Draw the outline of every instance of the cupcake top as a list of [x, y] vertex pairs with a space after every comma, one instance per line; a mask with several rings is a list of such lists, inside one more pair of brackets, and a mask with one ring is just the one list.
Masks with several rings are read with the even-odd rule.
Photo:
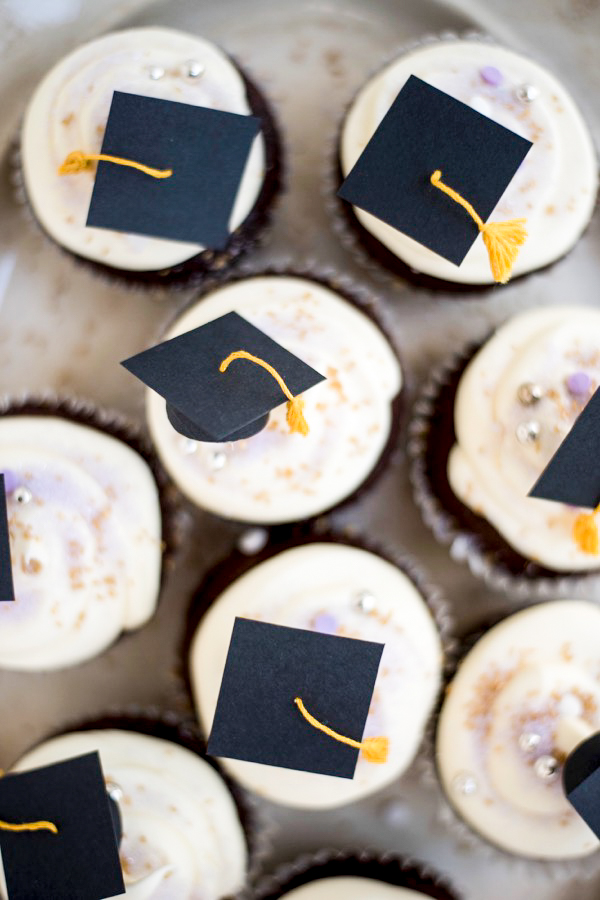
[[251, 438], [227, 444], [199, 443], [181, 436], [169, 423], [164, 399], [150, 390], [147, 395], [148, 421], [155, 445], [167, 469], [184, 493], [199, 506], [228, 518], [255, 523], [277, 523], [299, 520], [319, 514], [352, 495], [374, 469], [389, 440], [393, 424], [392, 402], [402, 386], [401, 367], [390, 345], [375, 323], [348, 301], [321, 283], [294, 276], [268, 275], [240, 280], [213, 291], [180, 317], [165, 336], [167, 340], [234, 311], [328, 378], [305, 394], [305, 417], [310, 427], [309, 435], [289, 434], [284, 402], [271, 415], [266, 429]]
[[[22, 135], [22, 163], [27, 196], [39, 221], [52, 238], [75, 254], [106, 265], [132, 271], [156, 271], [180, 264], [204, 250], [203, 246], [85, 226], [95, 176], [92, 170], [73, 176], [58, 176], [58, 169], [70, 152], [80, 150], [89, 153], [99, 153], [114, 90], [245, 115], [251, 114], [245, 83], [238, 69], [219, 48], [204, 39], [173, 30], [149, 27], [112, 33], [85, 44], [60, 61], [46, 76], [36, 90], [26, 110]], [[230, 219], [230, 230], [237, 228], [253, 208], [264, 180], [265, 160], [264, 139], [258, 134], [251, 150]]]
[[281, 895], [282, 900], [338, 900], [342, 897], [346, 900], [419, 900], [423, 900], [424, 895], [420, 892], [374, 880], [370, 878], [344, 877], [336, 877], [316, 880], [285, 893]]
[[600, 558], [593, 548], [578, 539], [575, 526], [579, 516], [591, 512], [526, 496], [600, 383], [600, 357], [597, 341], [600, 325], [600, 310], [583, 307], [537, 309], [518, 315], [502, 326], [472, 359], [461, 378], [455, 402], [456, 443], [449, 456], [448, 475], [452, 489], [461, 501], [487, 519], [513, 548], [523, 556], [555, 571], [584, 571], [600, 567]]
[[[513, 52], [487, 43], [468, 41], [442, 41], [415, 49], [394, 61], [368, 82], [354, 101], [345, 121], [341, 137], [340, 158], [343, 176], [348, 174], [410, 75], [418, 77], [534, 143], [489, 221], [526, 217], [529, 236], [513, 268], [513, 275], [526, 273], [555, 261], [573, 246], [591, 217], [597, 189], [597, 160], [590, 135], [573, 100], [559, 82], [541, 66]], [[364, 211], [354, 209], [361, 225], [412, 269], [443, 280], [463, 283], [486, 284], [493, 281], [483, 241], [477, 240], [460, 266], [456, 266]]]
[[210, 764], [191, 751], [173, 742], [131, 731], [101, 729], [67, 734], [49, 740], [28, 753], [18, 761], [13, 771], [24, 771], [95, 751], [99, 752], [108, 791], [119, 806], [123, 832], [120, 854], [127, 894], [139, 900], [219, 900], [240, 890], [245, 882], [247, 866], [247, 845], [234, 801], [224, 781]]
[[124, 631], [139, 628], [153, 616], [157, 601], [162, 560], [160, 507], [157, 488], [152, 473], [143, 458], [123, 442], [92, 428], [54, 416], [0, 416], [0, 469], [5, 477], [15, 601], [0, 603], [0, 668], [34, 671], [63, 668], [97, 656]]
[[538, 605], [511, 616], [485, 634], [463, 660], [442, 708], [437, 737], [437, 755], [440, 777], [451, 802], [472, 828], [493, 843], [514, 854], [541, 859], [566, 859], [584, 856], [597, 850], [600, 842], [566, 800], [561, 782], [563, 754], [556, 749], [558, 728], [567, 720], [582, 720], [595, 731], [600, 730], [600, 609], [588, 602], [562, 601]]
[[412, 581], [393, 564], [372, 553], [356, 547], [332, 543], [310, 543], [281, 552], [242, 575], [223, 592], [204, 615], [190, 647], [189, 672], [199, 718], [207, 734], [211, 728], [235, 617], [240, 616], [270, 623], [377, 642], [385, 645], [363, 738], [385, 735], [390, 743], [387, 763], [377, 765], [359, 757], [354, 778], [351, 780], [227, 759], [222, 762], [231, 775], [264, 798], [289, 806], [315, 809], [339, 806], [375, 792], [404, 773], [416, 753], [440, 686], [442, 647], [433, 617]]

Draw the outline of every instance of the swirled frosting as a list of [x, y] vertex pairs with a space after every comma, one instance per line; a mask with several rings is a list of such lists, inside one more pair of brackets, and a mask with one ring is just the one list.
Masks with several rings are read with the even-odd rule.
[[444, 788], [457, 811], [479, 834], [513, 854], [537, 858], [560, 859], [580, 857], [598, 850], [600, 842], [566, 800], [561, 783], [561, 764], [552, 776], [538, 774], [539, 759], [548, 756], [556, 758], [556, 734], [559, 723], [566, 718], [580, 718], [596, 731], [600, 730], [600, 610], [590, 602], [562, 601], [538, 605], [509, 617], [489, 631], [465, 657], [451, 685], [441, 713], [437, 739], [438, 768]]
[[54, 416], [0, 416], [0, 469], [5, 475], [15, 601], [0, 603], [0, 667], [32, 671], [56, 669], [80, 663], [99, 654], [124, 631], [139, 628], [151, 618], [156, 607], [161, 569], [161, 515], [156, 484], [147, 463], [125, 443], [97, 430]]
[[[597, 190], [597, 162], [591, 137], [578, 109], [564, 87], [545, 69], [521, 55], [489, 43], [466, 41], [444, 41], [414, 49], [389, 65], [367, 83], [354, 102], [344, 124], [340, 148], [341, 168], [347, 175], [410, 75], [415, 75], [534, 143], [489, 221], [526, 216], [529, 236], [517, 259], [512, 273], [519, 275], [547, 265], [562, 256], [575, 244], [591, 217]], [[356, 215], [361, 224], [389, 250], [416, 271], [452, 282], [486, 284], [493, 281], [486, 249], [479, 237], [459, 268], [366, 212], [355, 208]]]
[[183, 492], [198, 505], [227, 518], [256, 523], [291, 522], [321, 513], [351, 495], [370, 474], [386, 446], [392, 425], [392, 402], [402, 386], [401, 370], [393, 350], [375, 323], [344, 299], [322, 284], [298, 277], [270, 275], [243, 279], [212, 292], [178, 319], [165, 337], [170, 339], [234, 310], [328, 378], [305, 394], [305, 414], [311, 430], [307, 436], [289, 433], [284, 404], [272, 413], [267, 428], [250, 439], [227, 444], [202, 444], [185, 439], [172, 428], [165, 411], [165, 402], [155, 393], [147, 392], [148, 423], [162, 461]]
[[[172, 267], [189, 259], [205, 248], [198, 245], [130, 234], [85, 226], [94, 182], [94, 173], [85, 171], [73, 176], [58, 176], [58, 169], [70, 151], [99, 152], [114, 90], [247, 115], [251, 113], [243, 78], [228, 57], [212, 43], [195, 36], [168, 29], [149, 27], [116, 32], [87, 43], [61, 60], [41, 82], [30, 101], [25, 116], [22, 135], [22, 165], [28, 198], [39, 221], [52, 238], [74, 253], [97, 262], [127, 270], [154, 271]], [[264, 179], [265, 158], [263, 137], [258, 135], [251, 150], [230, 219], [230, 230], [239, 227], [254, 206]], [[194, 77], [188, 73], [201, 71]]]
[[583, 571], [599, 567], [600, 557], [583, 549], [573, 533], [579, 514], [588, 512], [554, 502], [530, 498], [527, 494], [568, 432], [594, 390], [600, 385], [600, 352], [598, 348], [600, 329], [600, 312], [592, 307], [538, 308], [516, 316], [498, 330], [473, 358], [461, 378], [455, 402], [456, 443], [449, 456], [448, 475], [451, 487], [463, 503], [487, 519], [513, 548], [523, 556], [556, 571]]
[[20, 759], [13, 770], [24, 771], [95, 751], [99, 752], [105, 779], [112, 789], [116, 788], [123, 829], [120, 853], [127, 895], [138, 900], [215, 900], [235, 894], [244, 884], [247, 866], [247, 850], [245, 837], [232, 796], [222, 778], [206, 761], [176, 743], [130, 731], [104, 729], [62, 735], [40, 745]]
[[388, 762], [376, 765], [359, 758], [353, 781], [228, 759], [222, 763], [236, 779], [266, 799], [297, 808], [329, 808], [349, 803], [374, 792], [400, 776], [412, 762], [439, 689], [442, 658], [441, 642], [432, 615], [412, 581], [398, 568], [377, 555], [355, 547], [331, 543], [311, 543], [282, 552], [255, 567], [234, 582], [217, 598], [201, 621], [190, 650], [189, 667], [198, 715], [207, 734], [211, 729], [235, 616], [240, 616], [276, 624], [373, 641], [385, 644], [364, 736], [386, 735], [390, 741]]
[[342, 877], [335, 877], [316, 880], [295, 889], [282, 895], [281, 900], [338, 900], [342, 898], [346, 900], [418, 900], [424, 896], [421, 892], [380, 882], [370, 878]]

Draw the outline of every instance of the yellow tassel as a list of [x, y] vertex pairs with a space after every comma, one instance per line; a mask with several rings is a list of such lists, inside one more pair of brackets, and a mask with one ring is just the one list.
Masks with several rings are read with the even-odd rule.
[[300, 697], [296, 697], [294, 701], [300, 712], [305, 719], [311, 726], [337, 741], [360, 750], [366, 761], [377, 764], [381, 764], [387, 761], [389, 749], [389, 740], [385, 737], [376, 737], [368, 738], [361, 742], [341, 735], [337, 732], [320, 722], [308, 712]]
[[81, 151], [74, 151], [69, 153], [65, 160], [58, 170], [58, 175], [65, 175], [76, 174], [90, 167], [91, 163], [95, 161], [104, 161], [134, 168], [157, 179], [169, 178], [173, 173], [172, 169], [162, 170], [147, 166], [144, 164], [123, 158], [105, 154], [85, 154]]
[[309, 427], [304, 417], [303, 411], [304, 407], [304, 400], [301, 395], [294, 397], [281, 376], [269, 363], [243, 350], [233, 352], [220, 363], [219, 370], [223, 374], [233, 360], [244, 359], [252, 362], [264, 368], [276, 380], [284, 394], [288, 398], [286, 418], [291, 433], [298, 433], [305, 436], [309, 433]]
[[0, 821], [0, 830], [10, 832], [33, 832], [43, 830], [51, 831], [54, 834], [58, 834], [58, 829], [55, 824], [47, 821], [40, 821], [29, 823], [17, 824], [13, 824], [2, 821]]
[[453, 189], [441, 182], [441, 170], [436, 170], [430, 177], [431, 183], [464, 208], [476, 224], [482, 235], [489, 257], [491, 270], [495, 281], [504, 285], [509, 279], [520, 248], [527, 238], [526, 219], [522, 218], [496, 223], [484, 223], [471, 204]]
[[598, 555], [600, 551], [600, 546], [598, 529], [594, 514], [581, 514], [576, 517], [573, 529], [573, 537], [580, 550], [584, 553], [591, 555]]

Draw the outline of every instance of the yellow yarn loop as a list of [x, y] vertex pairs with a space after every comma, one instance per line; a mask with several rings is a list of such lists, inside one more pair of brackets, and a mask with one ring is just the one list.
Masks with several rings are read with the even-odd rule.
[[520, 247], [527, 239], [526, 219], [522, 218], [502, 222], [484, 223], [481, 218], [470, 203], [454, 190], [441, 181], [441, 170], [436, 170], [431, 176], [430, 180], [432, 185], [440, 190], [464, 208], [476, 224], [482, 235], [489, 257], [491, 270], [495, 281], [504, 284], [508, 281]]
[[389, 740], [385, 737], [378, 737], [368, 738], [361, 742], [355, 740], [341, 735], [320, 722], [307, 711], [300, 697], [296, 697], [294, 701], [300, 712], [307, 722], [312, 726], [337, 741], [360, 750], [366, 761], [377, 764], [381, 764], [387, 761], [389, 749]]
[[294, 397], [281, 376], [269, 363], [243, 350], [239, 350], [231, 353], [219, 366], [219, 372], [224, 373], [232, 361], [239, 359], [244, 359], [252, 362], [264, 368], [277, 382], [282, 391], [288, 400], [286, 418], [291, 433], [298, 433], [305, 436], [309, 433], [309, 427], [304, 417], [303, 411], [304, 407], [304, 400], [301, 395]]
[[16, 824], [8, 823], [0, 820], [0, 830], [10, 832], [33, 832], [43, 830], [51, 831], [54, 834], [58, 834], [58, 829], [55, 824], [47, 821], [39, 821], [30, 823]]
[[573, 537], [580, 550], [584, 553], [591, 555], [598, 555], [600, 551], [600, 544], [597, 524], [594, 515], [586, 513], [578, 515], [575, 521], [573, 529]]
[[81, 151], [74, 151], [69, 153], [65, 160], [58, 170], [58, 175], [65, 175], [76, 174], [90, 167], [91, 162], [98, 161], [104, 161], [134, 168], [157, 179], [162, 179], [170, 177], [173, 173], [172, 169], [161, 170], [130, 160], [106, 154], [85, 154]]

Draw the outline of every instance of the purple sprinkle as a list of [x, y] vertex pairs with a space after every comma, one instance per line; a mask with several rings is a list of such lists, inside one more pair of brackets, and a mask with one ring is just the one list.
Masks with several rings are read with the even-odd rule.
[[570, 394], [577, 396], [587, 395], [589, 393], [591, 386], [591, 378], [584, 372], [577, 372], [572, 374], [567, 378], [566, 383], [567, 388]]
[[333, 634], [337, 631], [338, 623], [335, 617], [328, 613], [321, 613], [315, 617], [314, 623], [314, 627], [316, 631], [326, 634]]
[[496, 87], [502, 84], [504, 80], [504, 76], [499, 69], [493, 66], [485, 66], [480, 69], [480, 76], [484, 82], [492, 86]]

